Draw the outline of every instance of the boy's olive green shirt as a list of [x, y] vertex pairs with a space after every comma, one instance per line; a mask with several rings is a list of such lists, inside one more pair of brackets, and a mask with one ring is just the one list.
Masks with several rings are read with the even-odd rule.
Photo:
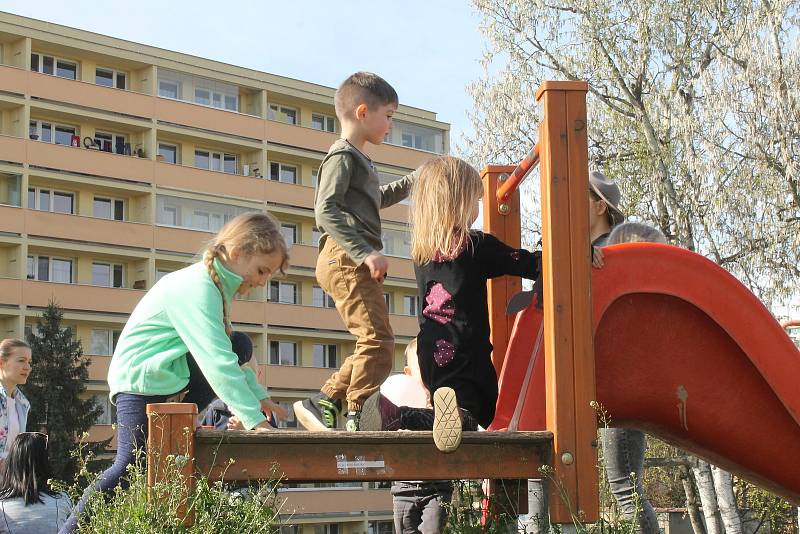
[[[265, 388], [258, 384], [254, 372], [248, 367], [240, 367], [229, 338], [224, 330], [222, 298], [202, 261], [163, 277], [147, 292], [134, 309], [120, 336], [111, 361], [108, 377], [111, 400], [118, 393], [130, 393], [142, 395], [172, 395], [183, 390], [190, 380], [186, 353], [191, 352], [201, 371], [217, 395], [242, 422], [245, 428], [250, 429], [266, 419], [261, 410], [260, 401], [268, 397]], [[242, 278], [224, 267], [218, 260], [214, 261], [228, 305], [242, 282]]]
[[339, 139], [331, 147], [320, 168], [315, 196], [315, 216], [317, 226], [322, 233], [319, 245], [320, 250], [329, 235], [359, 266], [370, 253], [382, 250], [380, 209], [390, 206], [406, 198], [416, 177], [416, 171], [397, 181], [381, 186], [373, 162], [345, 139]]

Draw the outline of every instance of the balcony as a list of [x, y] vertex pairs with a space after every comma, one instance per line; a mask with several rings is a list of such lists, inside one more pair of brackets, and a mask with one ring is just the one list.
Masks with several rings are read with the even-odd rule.
[[318, 390], [321, 386], [331, 375], [336, 370], [329, 368], [301, 367], [297, 366], [268, 365], [259, 364], [257, 376], [259, 383], [266, 384], [268, 388], [284, 389], [288, 388], [302, 390], [309, 390], [313, 391]]
[[28, 280], [16, 280], [22, 287], [21, 293], [25, 303], [29, 306], [44, 308], [54, 299], [60, 307], [69, 310], [90, 311], [123, 314], [130, 314], [135, 306], [144, 295], [146, 291], [73, 284], [66, 284]]
[[13, 278], [0, 278], [0, 304], [11, 306], [19, 306], [23, 302], [21, 281]]
[[87, 82], [67, 79], [40, 73], [22, 71], [28, 74], [27, 94], [38, 98], [116, 113], [144, 118], [152, 118], [154, 113], [154, 100], [152, 96], [134, 92], [106, 87]]
[[155, 166], [155, 183], [159, 186], [249, 199], [255, 199], [261, 201], [265, 198], [266, 181], [262, 178], [249, 177], [162, 162], [157, 162]]
[[20, 68], [4, 65], [0, 65], [0, 80], [2, 80], [2, 90], [5, 91], [20, 94], [25, 94], [28, 92], [29, 82], [29, 71]]
[[[306, 490], [296, 491], [289, 489], [280, 491], [278, 504], [282, 514], [315, 514], [346, 513], [362, 513], [366, 510], [375, 511], [390, 511], [392, 507], [392, 499], [388, 489], [375, 489], [367, 490], [360, 488], [346, 489], [337, 489], [310, 491]], [[281, 504], [281, 499], [287, 500]]]
[[5, 205], [0, 205], [0, 221], [3, 221], [0, 225], [0, 231], [13, 234], [21, 234], [25, 233], [25, 226], [26, 226], [24, 214], [26, 210], [20, 209], [22, 208]]
[[4, 135], [0, 135], [0, 161], [8, 161], [23, 164], [26, 159], [26, 139]]
[[47, 212], [38, 210], [26, 209], [24, 219], [25, 232], [30, 235], [43, 236], [62, 239], [149, 249], [153, 246], [153, 237], [152, 226], [147, 224], [117, 221], [98, 218]]
[[111, 356], [103, 355], [93, 355], [85, 354], [85, 356], [91, 359], [91, 363], [88, 368], [89, 380], [96, 381], [106, 382], [108, 377], [108, 372], [111, 360]]
[[213, 236], [211, 232], [164, 226], [156, 226], [154, 234], [155, 236], [155, 248], [160, 251], [164, 251], [194, 254], [200, 254]]
[[[297, 126], [271, 120], [267, 122], [266, 138], [270, 144], [282, 145], [320, 152], [324, 154], [327, 153], [332, 143], [339, 138], [337, 134], [314, 129]], [[437, 155], [417, 150], [385, 144], [375, 146], [367, 144], [364, 151], [375, 161], [396, 166], [414, 169], [419, 167], [422, 163]]]
[[[52, 144], [38, 141], [26, 140], [28, 163], [31, 165], [80, 173], [151, 183], [153, 179], [155, 162], [149, 159], [128, 156], [94, 150], [88, 150], [74, 147]], [[0, 153], [4, 149], [0, 145]]]
[[258, 117], [177, 100], [157, 96], [155, 103], [156, 116], [159, 120], [215, 132], [235, 135], [251, 139], [261, 140], [265, 139], [265, 125], [264, 120]]

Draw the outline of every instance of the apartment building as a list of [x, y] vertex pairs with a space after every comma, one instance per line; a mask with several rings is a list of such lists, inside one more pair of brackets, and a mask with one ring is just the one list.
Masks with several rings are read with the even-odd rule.
[[[23, 337], [52, 297], [65, 309], [65, 319], [92, 358], [88, 388], [105, 409], [92, 434], [98, 438], [110, 436], [115, 412], [107, 399], [106, 373], [116, 340], [131, 310], [142, 296], [162, 275], [196, 262], [205, 242], [229, 219], [248, 210], [264, 210], [276, 215], [291, 246], [291, 268], [286, 276], [234, 303], [232, 313], [234, 328], [252, 337], [259, 380], [269, 387], [274, 398], [288, 405], [315, 392], [353, 347], [353, 338], [345, 331], [329, 297], [316, 285], [314, 271], [319, 233], [313, 223], [313, 197], [319, 164], [339, 129], [332, 104], [335, 89], [28, 18], [0, 12], [0, 336]], [[391, 500], [387, 489], [374, 484], [300, 484], [283, 491], [293, 523], [286, 533], [319, 534], [391, 533]], [[449, 125], [436, 120], [436, 113], [401, 105], [385, 144], [368, 150], [385, 182], [399, 178], [435, 154], [448, 153]], [[416, 332], [418, 300], [409, 253], [406, 204], [384, 210], [384, 245], [391, 267], [384, 287], [397, 339], [394, 370], [402, 369], [402, 350]]]

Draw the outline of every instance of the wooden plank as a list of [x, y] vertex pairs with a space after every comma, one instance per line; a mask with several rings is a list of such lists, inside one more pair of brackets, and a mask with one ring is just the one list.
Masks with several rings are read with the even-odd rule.
[[[520, 198], [519, 190], [512, 193], [504, 203], [508, 209], [501, 211], [496, 195], [498, 184], [502, 182], [501, 178], [506, 177], [515, 170], [515, 166], [488, 165], [480, 172], [484, 185], [483, 206], [483, 231], [491, 234], [510, 246], [517, 248], [521, 247]], [[506, 307], [510, 297], [522, 290], [521, 279], [517, 277], [503, 276], [487, 282], [489, 316], [490, 320], [490, 341], [493, 346], [492, 360], [497, 373], [500, 375], [513, 326], [514, 317], [506, 314]]]
[[570, 263], [573, 343], [575, 398], [575, 460], [577, 483], [577, 511], [579, 519], [588, 523], [595, 523], [599, 516], [599, 487], [597, 463], [597, 415], [590, 403], [596, 399], [595, 386], [595, 371], [591, 313], [591, 259], [588, 213], [588, 142], [586, 100], [586, 91], [577, 88], [566, 91], [566, 118], [569, 167], [568, 171], [571, 259]]
[[574, 462], [561, 460], [575, 454], [574, 399], [575, 395], [572, 329], [570, 259], [571, 261], [567, 139], [566, 122], [566, 97], [564, 91], [546, 91], [540, 94], [543, 101], [544, 119], [540, 128], [540, 165], [542, 209], [544, 331], [547, 421], [547, 429], [554, 433], [553, 459], [554, 476], [559, 482], [569, 502], [565, 503], [551, 483], [550, 513], [551, 521], [557, 523], [571, 523], [570, 508], [574, 508], [577, 498], [577, 476]]
[[198, 471], [215, 479], [236, 480], [270, 479], [279, 476], [288, 481], [310, 481], [425, 480], [536, 477], [540, 466], [549, 462], [552, 436], [549, 432], [465, 432], [460, 447], [453, 453], [441, 453], [433, 445], [431, 432], [272, 432], [266, 433], [201, 431], [196, 436], [196, 464]]

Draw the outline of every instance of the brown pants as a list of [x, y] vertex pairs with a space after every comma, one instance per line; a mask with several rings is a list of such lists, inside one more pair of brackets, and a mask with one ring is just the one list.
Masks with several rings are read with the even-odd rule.
[[340, 369], [331, 376], [320, 390], [332, 399], [346, 399], [349, 410], [360, 410], [364, 400], [378, 390], [391, 371], [394, 351], [394, 335], [391, 327], [382, 284], [371, 278], [369, 269], [364, 263], [357, 266], [353, 260], [333, 239], [328, 236], [319, 254], [316, 266], [316, 277], [322, 289], [331, 296], [349, 332], [357, 338], [354, 353], [345, 359]]

